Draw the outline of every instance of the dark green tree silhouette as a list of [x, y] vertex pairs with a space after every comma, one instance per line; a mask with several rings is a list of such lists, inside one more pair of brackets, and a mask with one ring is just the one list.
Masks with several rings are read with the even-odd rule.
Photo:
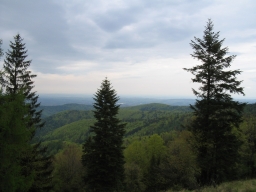
[[28, 108], [24, 104], [24, 95], [21, 93], [15, 94], [17, 95], [11, 97], [10, 95], [5, 94], [0, 91], [0, 157], [1, 161], [0, 166], [0, 191], [8, 191], [13, 192], [18, 190], [23, 191], [28, 191], [32, 184], [33, 180], [33, 173], [30, 174], [31, 177], [25, 177], [22, 173], [22, 166], [20, 162], [20, 156], [21, 156], [28, 151], [32, 150], [31, 146], [28, 142], [31, 137], [31, 133], [27, 129], [26, 125], [29, 120], [29, 116], [23, 116], [28, 112]]
[[[10, 49], [6, 54], [6, 59], [4, 60], [3, 71], [3, 79], [2, 86], [4, 87], [6, 94], [14, 97], [18, 93], [22, 92], [24, 96], [24, 103], [28, 108], [28, 113], [23, 115], [31, 117], [26, 126], [30, 132], [31, 136], [29, 143], [34, 136], [36, 130], [41, 128], [44, 124], [41, 120], [41, 110], [37, 110], [40, 105], [37, 100], [38, 100], [38, 95], [33, 91], [34, 85], [33, 78], [37, 77], [29, 70], [31, 60], [26, 60], [27, 56], [27, 51], [24, 43], [22, 43], [23, 40], [18, 33], [14, 38], [14, 42], [10, 42]], [[39, 182], [38, 180], [39, 178], [41, 183], [44, 178], [50, 185], [49, 181], [51, 176], [51, 168], [50, 157], [45, 156], [45, 149], [40, 149], [40, 143], [36, 143], [31, 151], [27, 151], [27, 153], [23, 153], [21, 160], [21, 164], [23, 165], [23, 172], [24, 176], [29, 178], [32, 172], [34, 175], [34, 181], [31, 191], [39, 191], [44, 188], [48, 189], [51, 186], [40, 185], [34, 185]], [[45, 167], [47, 164], [48, 168]]]
[[122, 142], [123, 144], [123, 138], [125, 131], [125, 124], [120, 122], [120, 121], [117, 117], [119, 106], [117, 103], [118, 99], [116, 92], [112, 87], [107, 77], [102, 83], [100, 88], [96, 93], [94, 98], [95, 102], [94, 105], [94, 117], [96, 118], [96, 122], [90, 129], [92, 136], [87, 139], [83, 147], [83, 151], [82, 162], [86, 169], [85, 181], [86, 185], [87, 191], [91, 191], [118, 192], [124, 190], [124, 160]]
[[193, 89], [193, 91], [197, 98], [195, 105], [190, 107], [194, 110], [195, 118], [192, 123], [190, 128], [194, 135], [196, 142], [194, 146], [198, 152], [197, 160], [201, 170], [200, 180], [201, 184], [213, 184], [234, 178], [235, 164], [239, 158], [238, 149], [241, 144], [239, 138], [239, 130], [237, 129], [242, 120], [242, 112], [245, 104], [233, 100], [230, 94], [240, 94], [244, 95], [243, 88], [239, 86], [242, 82], [237, 80], [236, 75], [240, 74], [241, 70], [227, 70], [231, 65], [231, 63], [235, 57], [234, 55], [226, 56], [228, 53], [228, 47], [222, 47], [224, 40], [219, 40], [219, 32], [213, 32], [213, 24], [211, 20], [209, 20], [205, 28], [203, 39], [195, 38], [190, 44], [194, 50], [192, 57], [202, 62], [201, 64], [185, 70], [192, 73], [194, 75], [193, 82], [201, 84], [198, 91]]

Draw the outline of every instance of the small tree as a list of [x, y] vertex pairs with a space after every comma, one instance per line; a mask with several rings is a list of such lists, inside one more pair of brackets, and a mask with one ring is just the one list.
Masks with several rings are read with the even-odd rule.
[[125, 132], [124, 128], [125, 124], [120, 122], [120, 121], [117, 117], [119, 106], [117, 102], [119, 99], [116, 94], [116, 90], [112, 89], [110, 82], [107, 78], [102, 82], [100, 89], [96, 93], [94, 99], [95, 100], [94, 107], [94, 117], [96, 118], [96, 122], [91, 128], [92, 136], [87, 139], [83, 147], [83, 151], [82, 162], [86, 169], [85, 181], [87, 190], [90, 191], [96, 191], [115, 192], [123, 191], [124, 187], [124, 160], [122, 142], [123, 144], [123, 137]]
[[211, 20], [209, 20], [205, 28], [203, 39], [196, 38], [190, 44], [194, 50], [192, 57], [202, 62], [202, 64], [185, 70], [196, 76], [191, 81], [202, 84], [198, 91], [193, 89], [194, 94], [198, 97], [194, 106], [190, 106], [194, 111], [195, 118], [192, 123], [190, 128], [195, 138], [196, 142], [194, 146], [198, 151], [197, 160], [201, 169], [200, 182], [203, 184], [211, 184], [230, 179], [234, 177], [235, 164], [239, 156], [238, 149], [241, 144], [240, 140], [238, 139], [239, 133], [237, 129], [242, 119], [242, 113], [244, 104], [233, 100], [230, 95], [235, 93], [244, 95], [243, 88], [240, 87], [241, 81], [236, 80], [236, 75], [240, 74], [241, 70], [227, 70], [235, 57], [234, 55], [226, 56], [228, 49], [227, 47], [223, 48], [222, 46], [224, 39], [219, 41], [219, 32], [213, 32], [213, 24]]

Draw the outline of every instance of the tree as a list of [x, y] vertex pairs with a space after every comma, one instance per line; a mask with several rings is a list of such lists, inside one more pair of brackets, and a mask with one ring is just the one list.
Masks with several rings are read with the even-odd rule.
[[95, 100], [94, 107], [94, 116], [96, 120], [95, 124], [89, 128], [93, 135], [87, 139], [83, 147], [83, 151], [82, 162], [86, 169], [85, 181], [87, 190], [90, 191], [102, 191], [109, 192], [118, 191], [123, 191], [124, 187], [124, 160], [122, 142], [123, 144], [123, 138], [125, 131], [125, 124], [120, 121], [117, 117], [118, 111], [120, 106], [116, 104], [119, 99], [115, 90], [111, 86], [110, 81], [106, 78], [102, 83], [100, 88], [96, 93], [94, 99]]
[[19, 189], [22, 191], [27, 191], [31, 187], [33, 180], [33, 172], [30, 173], [29, 177], [25, 177], [22, 173], [22, 166], [20, 162], [20, 156], [24, 153], [31, 150], [32, 148], [28, 142], [31, 136], [31, 133], [27, 131], [26, 123], [29, 121], [29, 116], [24, 117], [28, 110], [28, 109], [24, 104], [24, 96], [21, 92], [14, 97], [10, 97], [10, 95], [5, 94], [0, 91], [0, 157], [1, 161], [0, 166], [0, 191], [8, 191], [13, 192]]
[[54, 168], [55, 166], [54, 175], [54, 180], [55, 186], [54, 191], [59, 192], [57, 191], [64, 192], [62, 191], [69, 192], [74, 192], [72, 191], [80, 192], [84, 191], [84, 182], [82, 177], [83, 175], [83, 166], [81, 162], [82, 150], [81, 146], [80, 145], [72, 144], [68, 144], [68, 145], [64, 147], [64, 149], [55, 155], [54, 160]]
[[[124, 153], [126, 164], [126, 181], [128, 181], [127, 186], [127, 191], [138, 190], [143, 191], [143, 187], [148, 191], [155, 191], [164, 190], [165, 188], [162, 177], [160, 173], [160, 165], [165, 157], [167, 148], [164, 145], [164, 141], [159, 135], [155, 134], [147, 138], [144, 138], [144, 140], [136, 140], [126, 147]], [[140, 175], [143, 175], [143, 179], [144, 185], [141, 185], [140, 181], [141, 179]], [[133, 165], [134, 169], [129, 168]], [[131, 184], [134, 180], [135, 183]]]
[[189, 189], [191, 190], [196, 188], [197, 186], [196, 178], [198, 170], [196, 163], [196, 156], [194, 152], [189, 143], [190, 143], [193, 138], [191, 132], [190, 132], [186, 130], [177, 133], [176, 137], [169, 141], [168, 146], [168, 152], [166, 157], [163, 161], [161, 168], [162, 175], [164, 175], [165, 179], [167, 182], [166, 183], [169, 188], [173, 188], [173, 190], [180, 190], [183, 188]]
[[193, 120], [190, 128], [194, 135], [196, 142], [194, 146], [198, 152], [197, 160], [201, 169], [201, 173], [199, 179], [202, 184], [212, 184], [231, 179], [234, 175], [235, 164], [239, 156], [238, 149], [241, 144], [239, 138], [239, 132], [237, 128], [242, 121], [242, 112], [245, 104], [233, 100], [230, 94], [240, 94], [244, 95], [243, 88], [239, 86], [242, 82], [237, 80], [236, 75], [240, 74], [241, 70], [227, 70], [230, 66], [235, 57], [234, 55], [226, 56], [228, 53], [228, 47], [221, 47], [225, 39], [219, 40], [219, 32], [213, 32], [213, 24], [211, 20], [209, 20], [205, 28], [203, 39], [197, 38], [193, 41], [193, 39], [190, 44], [194, 50], [192, 57], [202, 62], [202, 64], [196, 66], [188, 69], [184, 68], [186, 71], [190, 72], [196, 77], [192, 78], [193, 82], [201, 84], [198, 91], [192, 89], [197, 98], [195, 105], [190, 107], [194, 110], [195, 119]]
[[[28, 112], [23, 116], [28, 116], [31, 118], [26, 123], [27, 128], [31, 134], [31, 138], [28, 142], [34, 137], [36, 129], [42, 128], [44, 124], [41, 120], [41, 116], [42, 110], [36, 110], [41, 104], [37, 102], [38, 96], [33, 90], [34, 87], [32, 79], [37, 76], [33, 74], [28, 69], [31, 63], [31, 60], [26, 60], [27, 54], [26, 56], [27, 51], [24, 43], [22, 43], [23, 40], [18, 33], [14, 38], [14, 42], [10, 42], [10, 49], [6, 54], [6, 58], [3, 67], [4, 71], [2, 75], [3, 80], [2, 85], [5, 89], [6, 94], [10, 95], [11, 97], [15, 97], [18, 93], [22, 92], [24, 96], [24, 103], [28, 108]], [[28, 177], [34, 170], [35, 174], [35, 180], [34, 184], [38, 183], [38, 179], [42, 180], [46, 179], [48, 182], [52, 171], [49, 171], [51, 165], [50, 161], [50, 157], [45, 157], [45, 149], [40, 149], [40, 143], [33, 145], [34, 149], [23, 154], [21, 158], [21, 163], [23, 166], [23, 174]], [[44, 185], [32, 186], [31, 190], [34, 191], [40, 190], [46, 186]], [[48, 168], [44, 167], [48, 164]], [[46, 177], [42, 177], [43, 174]], [[49, 187], [47, 185], [47, 190]]]
[[29, 114], [31, 117], [31, 121], [28, 125], [28, 128], [33, 132], [33, 136], [36, 129], [43, 127], [44, 123], [41, 120], [41, 116], [42, 110], [38, 111], [37, 112], [37, 108], [41, 105], [37, 101], [39, 96], [34, 92], [32, 90], [34, 87], [32, 79], [37, 76], [33, 74], [28, 69], [31, 63], [31, 60], [26, 60], [27, 54], [26, 56], [27, 50], [25, 50], [25, 44], [21, 42], [24, 41], [18, 33], [14, 38], [14, 43], [10, 41], [10, 46], [11, 50], [6, 53], [6, 58], [4, 61], [3, 70], [4, 68], [4, 77], [3, 75], [4, 80], [3, 87], [5, 87], [7, 94], [12, 94], [14, 95], [22, 89], [26, 101], [29, 105]]

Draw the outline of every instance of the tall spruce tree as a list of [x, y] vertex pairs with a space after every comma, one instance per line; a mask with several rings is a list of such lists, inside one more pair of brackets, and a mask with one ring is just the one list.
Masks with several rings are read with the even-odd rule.
[[24, 104], [24, 96], [22, 92], [12, 96], [5, 94], [0, 91], [0, 157], [1, 161], [0, 166], [0, 191], [7, 191], [14, 192], [19, 190], [22, 191], [27, 191], [32, 186], [33, 180], [33, 173], [30, 174], [30, 177], [25, 177], [22, 173], [22, 169], [23, 167], [20, 162], [20, 156], [21, 156], [28, 151], [32, 150], [31, 146], [28, 142], [31, 137], [31, 133], [27, 129], [26, 125], [30, 118], [31, 117], [23, 115], [28, 113], [28, 108]]
[[219, 40], [219, 32], [213, 32], [213, 24], [211, 20], [209, 20], [205, 28], [203, 39], [197, 38], [193, 41], [190, 44], [194, 50], [192, 57], [202, 62], [201, 64], [188, 69], [184, 68], [186, 71], [190, 72], [196, 77], [192, 78], [193, 82], [201, 84], [198, 91], [193, 89], [193, 91], [197, 98], [195, 105], [190, 107], [194, 110], [195, 118], [192, 123], [190, 128], [195, 138], [196, 142], [194, 146], [197, 150], [198, 154], [197, 155], [198, 164], [201, 169], [201, 174], [199, 180], [203, 185], [218, 183], [227, 180], [233, 179], [235, 175], [235, 166], [239, 157], [238, 150], [241, 143], [239, 139], [239, 131], [238, 127], [242, 120], [242, 112], [245, 104], [233, 100], [230, 94], [240, 94], [244, 95], [243, 88], [239, 86], [242, 82], [237, 80], [236, 76], [242, 72], [239, 70], [227, 70], [231, 65], [231, 63], [235, 57], [234, 55], [226, 56], [228, 53], [228, 47], [221, 47], [225, 39]]
[[[24, 114], [27, 114], [28, 110], [27, 106], [24, 105], [24, 96], [21, 90], [17, 95], [11, 96], [3, 92], [3, 88], [4, 87], [0, 86], [0, 157], [1, 161], [0, 166], [0, 191], [8, 191], [13, 192], [18, 190], [26, 191], [30, 188], [32, 184], [33, 178], [27, 178], [22, 175], [22, 166], [20, 163], [19, 158], [23, 153], [32, 149], [29, 143], [27, 142], [31, 136], [31, 133], [27, 131], [26, 123], [30, 120], [30, 116], [24, 116]], [[3, 78], [4, 72], [0, 71], [0, 84], [4, 83], [3, 82]], [[0, 57], [4, 54], [1, 48], [2, 40], [0, 40]]]
[[86, 169], [85, 181], [86, 185], [87, 191], [92, 192], [104, 191], [105, 192], [119, 192], [124, 190], [124, 160], [122, 142], [123, 144], [123, 138], [125, 131], [125, 124], [120, 121], [117, 117], [119, 106], [117, 103], [118, 99], [116, 92], [112, 87], [107, 77], [102, 83], [100, 88], [96, 93], [94, 99], [95, 100], [94, 107], [94, 117], [96, 118], [96, 122], [91, 128], [92, 136], [87, 139], [83, 147], [83, 151], [82, 162]]
[[[10, 42], [10, 49], [6, 54], [6, 59], [4, 60], [3, 71], [3, 80], [2, 85], [4, 88], [7, 95], [14, 96], [21, 92], [24, 96], [24, 103], [28, 108], [28, 113], [23, 116], [29, 116], [30, 120], [26, 122], [26, 126], [30, 133], [31, 133], [31, 137], [28, 141], [29, 143], [34, 136], [36, 130], [41, 128], [44, 124], [41, 120], [41, 115], [42, 111], [36, 109], [41, 105], [37, 102], [38, 96], [33, 90], [34, 86], [34, 82], [32, 81], [36, 76], [29, 71], [29, 67], [32, 61], [26, 60], [27, 54], [26, 56], [27, 51], [24, 43], [22, 43], [23, 40], [18, 33], [14, 38], [14, 42]], [[32, 150], [28, 151], [22, 155], [21, 162], [23, 168], [22, 172], [25, 177], [30, 177], [32, 172], [34, 175], [34, 181], [32, 187], [29, 191], [37, 191], [48, 190], [51, 186], [50, 180], [52, 171], [50, 158], [45, 155], [46, 150], [40, 148], [40, 142], [34, 145]], [[45, 183], [44, 184], [37, 185], [39, 183]]]

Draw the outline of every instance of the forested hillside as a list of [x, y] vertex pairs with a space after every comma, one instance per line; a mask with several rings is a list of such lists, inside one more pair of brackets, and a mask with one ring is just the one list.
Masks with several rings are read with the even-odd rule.
[[[192, 111], [189, 106], [173, 106], [162, 104], [153, 103], [151, 104], [141, 105], [121, 108], [118, 117], [127, 123], [126, 128], [125, 138], [129, 138], [145, 136], [167, 132], [174, 130], [183, 130], [183, 126], [189, 123], [189, 121], [192, 116]], [[92, 106], [85, 106], [81, 104], [67, 104], [69, 105], [53, 106], [48, 107], [42, 106], [44, 110], [43, 113], [45, 124], [44, 128], [37, 131], [36, 135], [36, 139], [41, 141], [50, 145], [51, 142], [56, 143], [67, 141], [82, 144], [84, 140], [89, 134], [89, 128], [94, 122], [93, 114], [92, 110]], [[245, 108], [244, 117], [256, 114], [256, 104], [248, 104]], [[54, 115], [45, 115], [52, 113]]]
[[[189, 107], [181, 106], [172, 106], [154, 103], [150, 104], [121, 108], [118, 117], [127, 123], [124, 141], [125, 151], [124, 151], [126, 163], [125, 167], [127, 178], [126, 182], [129, 183], [130, 191], [142, 191], [146, 189], [144, 178], [154, 185], [168, 186], [174, 189], [191, 188], [197, 187], [196, 178], [198, 169], [193, 151], [187, 142], [191, 142], [191, 133], [184, 128], [190, 123], [193, 118], [193, 113]], [[48, 153], [56, 156], [56, 166], [60, 164], [65, 158], [69, 159], [71, 154], [71, 149], [76, 151], [77, 155], [81, 153], [81, 146], [86, 138], [90, 135], [89, 128], [95, 121], [91, 110], [73, 110], [76, 108], [71, 108], [72, 110], [66, 110], [44, 118], [45, 124], [44, 130], [37, 133], [44, 146], [48, 146]], [[244, 121], [241, 125], [240, 139], [243, 143], [240, 149], [240, 162], [237, 166], [237, 178], [254, 177], [255, 173], [255, 168], [254, 157], [256, 154], [254, 148], [256, 147], [254, 143], [256, 132], [256, 120], [255, 116], [256, 104], [249, 104], [245, 106]], [[160, 165], [157, 164], [151, 167], [153, 156], [159, 158]], [[171, 178], [165, 177], [165, 171], [174, 171], [175, 173]], [[148, 175], [150, 168], [153, 175], [158, 175], [159, 180], [155, 180]], [[137, 175], [135, 181], [132, 174]], [[58, 178], [66, 178], [63, 175]], [[77, 162], [77, 166], [82, 166]], [[76, 178], [82, 176], [78, 174]], [[79, 162], [79, 155], [77, 159]], [[182, 184], [180, 182], [181, 178]]]
[[[146, 136], [154, 134], [159, 134], [173, 130], [182, 130], [182, 126], [188, 121], [191, 116], [191, 109], [187, 106], [171, 106], [163, 104], [149, 104], [130, 107], [121, 108], [118, 117], [127, 123], [126, 128], [125, 139], [129, 138]], [[73, 105], [56, 106], [51, 106], [51, 111], [55, 111], [62, 109], [65, 111], [60, 112], [44, 118], [45, 124], [44, 128], [37, 131], [36, 135], [36, 139], [41, 141], [49, 146], [49, 150], [54, 149], [52, 153], [56, 152], [56, 146], [53, 145], [55, 144], [60, 147], [59, 143], [64, 142], [72, 142], [82, 144], [87, 136], [89, 135], [89, 128], [94, 122], [93, 114], [91, 110], [86, 110], [90, 108], [86, 106], [83, 111], [83, 105], [82, 105]], [[71, 110], [65, 110], [67, 106]], [[80, 110], [74, 110], [76, 109], [82, 109]], [[48, 111], [45, 113], [49, 113]]]

